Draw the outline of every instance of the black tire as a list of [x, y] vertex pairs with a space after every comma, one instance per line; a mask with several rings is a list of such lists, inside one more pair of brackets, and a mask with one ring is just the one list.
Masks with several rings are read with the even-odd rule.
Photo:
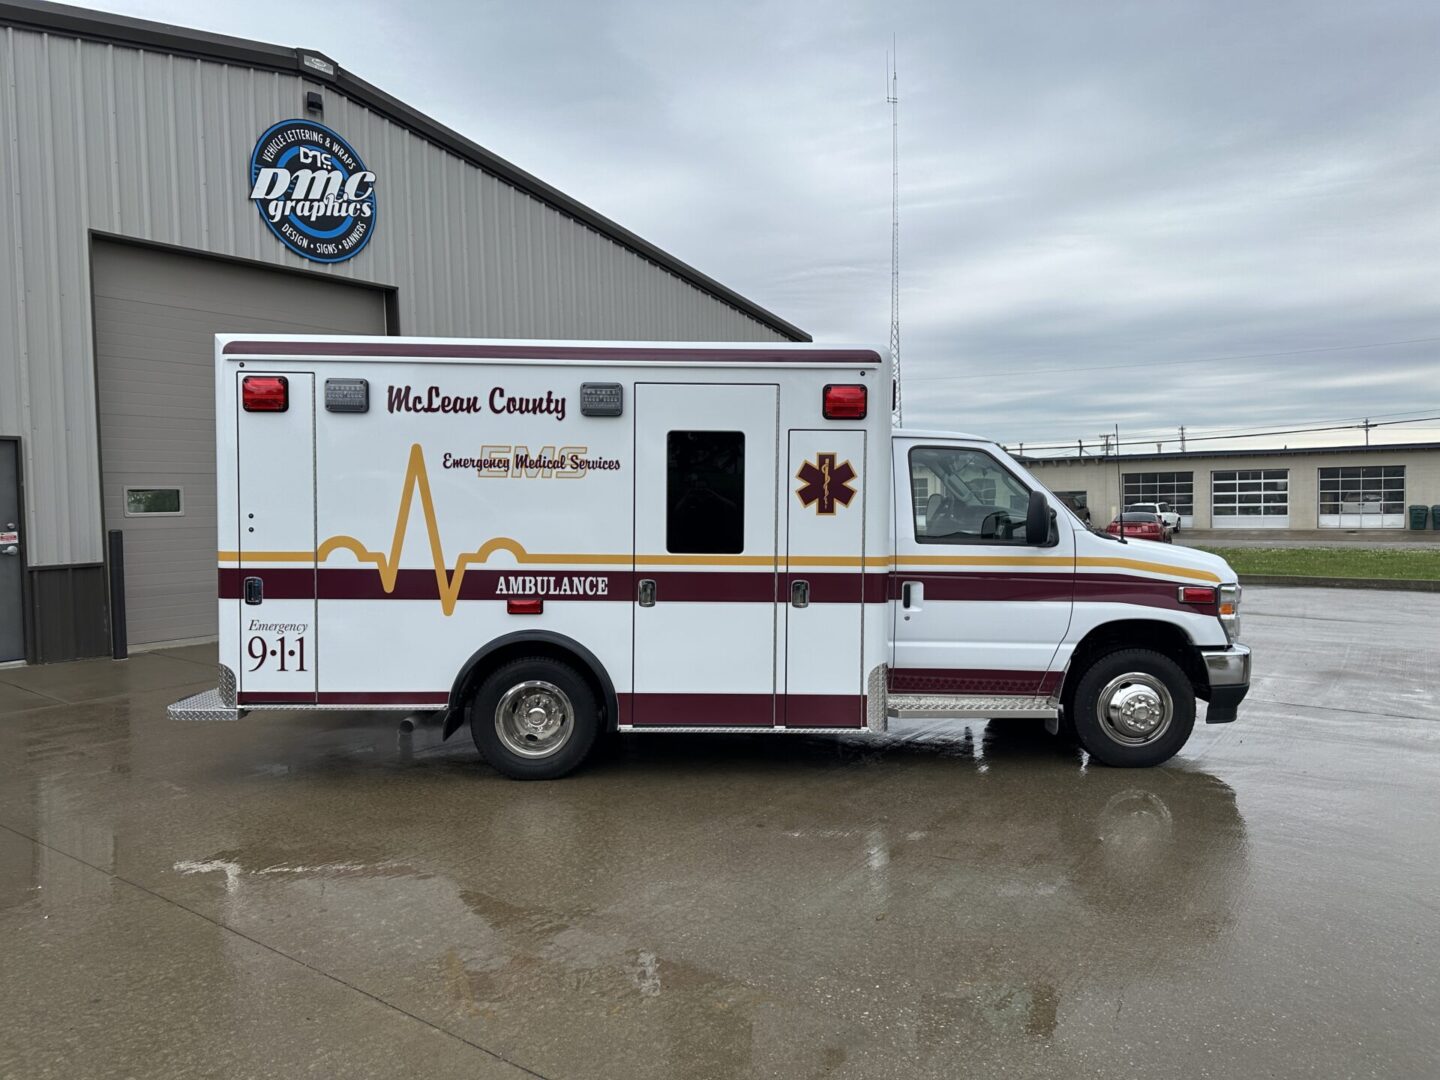
[[[509, 662], [490, 674], [480, 685], [469, 704], [469, 718], [472, 737], [483, 758], [508, 777], [521, 780], [544, 780], [562, 778], [580, 765], [589, 755], [600, 728], [600, 710], [593, 689], [581, 673], [569, 665], [546, 657], [529, 657]], [[530, 717], [543, 713], [541, 724], [555, 722], [555, 735], [545, 736], [542, 729], [530, 730], [520, 715]], [[552, 738], [560, 741], [554, 749], [546, 750], [544, 744]], [[506, 700], [506, 717], [514, 720], [503, 719], [497, 714]]]
[[[1069, 715], [1082, 746], [1098, 761], [1114, 767], [1147, 767], [1168, 761], [1187, 742], [1195, 722], [1195, 696], [1189, 680], [1173, 659], [1148, 649], [1126, 649], [1102, 656], [1094, 661], [1079, 681]], [[1114, 720], [1101, 717], [1101, 694], [1113, 701], [1123, 692], [1133, 695], [1142, 711], [1140, 716]], [[1144, 707], [1151, 695], [1161, 706], [1161, 716], [1153, 733], [1142, 734], [1132, 728], [1128, 736], [1121, 729], [1131, 725], [1142, 726], [1149, 721], [1149, 711]], [[1168, 709], [1163, 705], [1168, 694]]]

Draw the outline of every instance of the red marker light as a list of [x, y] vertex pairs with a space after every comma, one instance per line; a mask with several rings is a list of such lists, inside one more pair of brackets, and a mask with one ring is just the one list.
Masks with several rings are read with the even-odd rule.
[[1179, 598], [1182, 603], [1204, 605], [1215, 604], [1216, 598], [1215, 588], [1208, 587], [1180, 586], [1179, 591]]
[[280, 376], [246, 376], [242, 381], [242, 401], [244, 410], [254, 412], [283, 412], [288, 410], [288, 379]]
[[513, 615], [537, 615], [543, 613], [543, 598], [508, 598], [507, 603], [507, 613]]
[[867, 414], [867, 388], [863, 385], [839, 384], [832, 384], [824, 386], [822, 411], [825, 419], [837, 420], [842, 419], [864, 419]]

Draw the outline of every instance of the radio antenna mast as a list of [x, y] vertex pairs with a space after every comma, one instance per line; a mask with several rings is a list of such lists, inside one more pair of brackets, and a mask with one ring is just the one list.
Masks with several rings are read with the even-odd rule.
[[892, 245], [890, 351], [893, 392], [894, 420], [897, 427], [903, 425], [903, 403], [900, 368], [899, 277], [899, 204], [898, 171], [898, 64], [895, 38], [892, 34], [892, 48], [887, 56], [887, 93], [886, 102], [890, 105], [892, 114]]

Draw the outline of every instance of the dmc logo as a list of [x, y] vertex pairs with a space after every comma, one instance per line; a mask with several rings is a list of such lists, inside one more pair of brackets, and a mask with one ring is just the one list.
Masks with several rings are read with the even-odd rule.
[[837, 505], [847, 507], [857, 493], [852, 483], [857, 475], [850, 462], [837, 463], [837, 453], [818, 453], [815, 463], [806, 460], [796, 474], [796, 479], [802, 481], [802, 486], [794, 492], [804, 508], [814, 505], [818, 515], [835, 515]]
[[294, 253], [315, 262], [334, 263], [351, 259], [368, 244], [377, 220], [376, 175], [367, 170], [356, 152], [342, 137], [324, 126], [309, 121], [287, 120], [268, 128], [257, 141], [250, 161], [251, 199], [270, 231]]

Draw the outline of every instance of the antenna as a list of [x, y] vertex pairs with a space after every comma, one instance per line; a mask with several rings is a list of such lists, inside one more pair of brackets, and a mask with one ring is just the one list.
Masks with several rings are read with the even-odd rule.
[[1117, 517], [1120, 522], [1118, 537], [1122, 543], [1129, 543], [1124, 534], [1124, 505], [1123, 482], [1120, 459], [1120, 438], [1117, 423], [1114, 427], [1115, 467], [1117, 486], [1117, 498], [1118, 502]]
[[899, 203], [898, 172], [898, 63], [895, 37], [892, 33], [892, 48], [887, 56], [887, 93], [886, 102], [890, 105], [892, 114], [892, 245], [890, 346], [892, 378], [894, 389], [893, 408], [896, 427], [903, 425], [903, 403], [900, 370], [899, 275]]

